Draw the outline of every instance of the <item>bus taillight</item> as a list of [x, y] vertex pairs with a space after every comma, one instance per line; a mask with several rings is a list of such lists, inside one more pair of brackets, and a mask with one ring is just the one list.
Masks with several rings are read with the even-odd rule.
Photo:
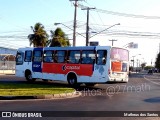
[[109, 70], [108, 68], [108, 74], [112, 73], [111, 72], [110, 68]]

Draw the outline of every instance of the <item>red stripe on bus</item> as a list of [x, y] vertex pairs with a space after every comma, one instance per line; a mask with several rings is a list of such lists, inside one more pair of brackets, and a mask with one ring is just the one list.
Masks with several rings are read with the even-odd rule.
[[45, 73], [61, 74], [66, 74], [71, 71], [74, 71], [77, 75], [84, 76], [91, 76], [93, 73], [93, 65], [91, 64], [71, 64], [57, 63], [59, 64], [55, 63], [43, 63], [43, 67], [42, 72]]

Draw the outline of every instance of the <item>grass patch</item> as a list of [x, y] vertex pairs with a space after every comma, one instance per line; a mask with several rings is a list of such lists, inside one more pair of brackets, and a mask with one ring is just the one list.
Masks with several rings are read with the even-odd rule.
[[62, 86], [54, 86], [53, 84], [49, 85], [43, 84], [45, 85], [39, 84], [33, 84], [29, 83], [31, 84], [23, 83], [0, 83], [0, 96], [34, 96], [38, 95], [55, 94], [67, 93], [74, 92], [74, 89], [73, 88], [69, 88]]

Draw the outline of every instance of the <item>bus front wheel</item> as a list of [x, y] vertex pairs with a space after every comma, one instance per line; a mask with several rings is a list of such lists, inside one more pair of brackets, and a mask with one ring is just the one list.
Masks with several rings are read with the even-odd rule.
[[26, 71], [25, 73], [25, 77], [28, 82], [33, 82], [37, 79], [33, 78], [32, 79], [32, 75], [31, 71]]

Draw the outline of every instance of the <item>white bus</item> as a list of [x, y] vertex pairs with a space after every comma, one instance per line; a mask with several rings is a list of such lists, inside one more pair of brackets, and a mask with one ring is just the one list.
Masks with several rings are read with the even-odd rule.
[[98, 83], [119, 82], [128, 82], [129, 64], [129, 51], [126, 49], [117, 47], [105, 46], [88, 46], [86, 47], [55, 47], [33, 48], [19, 48], [17, 52], [16, 59], [16, 76], [23, 77], [25, 77], [27, 81], [32, 82], [39, 78], [43, 80], [53, 80], [66, 81], [72, 86], [79, 84], [84, 83], [87, 85], [92, 86]]

